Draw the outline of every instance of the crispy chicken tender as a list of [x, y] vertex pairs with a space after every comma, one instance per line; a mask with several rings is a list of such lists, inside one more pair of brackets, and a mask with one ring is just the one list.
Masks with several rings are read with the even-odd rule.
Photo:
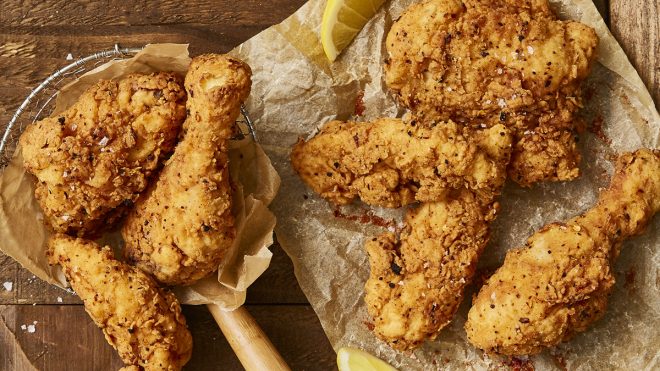
[[385, 64], [386, 82], [401, 104], [411, 109], [420, 122], [454, 121], [460, 123], [480, 123], [490, 126], [501, 122], [512, 129], [516, 138], [509, 171], [510, 178], [526, 187], [538, 181], [570, 180], [579, 176], [579, 155], [574, 138], [576, 125], [575, 113], [581, 106], [581, 82], [589, 73], [598, 41], [595, 31], [582, 23], [557, 20], [545, 0], [427, 0], [408, 8], [390, 30], [385, 44], [390, 55]]
[[251, 71], [248, 65], [241, 61], [228, 56], [207, 54], [192, 59], [185, 82], [188, 97], [187, 106], [189, 113], [183, 127], [184, 135], [157, 180], [149, 188], [146, 194], [137, 201], [135, 207], [128, 216], [122, 232], [126, 244], [125, 255], [140, 268], [154, 275], [158, 281], [170, 285], [190, 284], [214, 271], [235, 238], [234, 217], [231, 210], [232, 205], [228, 163], [228, 141], [232, 135], [234, 123], [240, 112], [240, 106], [249, 95], [251, 84]]
[[62, 235], [54, 235], [49, 242], [48, 254], [50, 263], [61, 265], [69, 283], [83, 301], [86, 310], [93, 320], [103, 331], [107, 340], [117, 351], [125, 364], [135, 366], [129, 369], [158, 370], [179, 370], [190, 360], [192, 349], [192, 337], [186, 326], [186, 322], [176, 297], [170, 292], [159, 288], [151, 278], [141, 271], [115, 259], [111, 248], [107, 246], [102, 248], [94, 242]]
[[511, 138], [497, 135], [495, 140], [480, 150], [491, 159], [491, 166], [497, 169], [498, 176], [492, 181], [490, 193], [486, 195], [466, 188], [451, 189], [442, 198], [409, 211], [406, 217], [406, 225], [398, 241], [393, 233], [386, 233], [365, 243], [371, 267], [370, 275], [365, 287], [367, 308], [374, 321], [374, 332], [394, 348], [403, 349], [415, 348], [426, 340], [433, 340], [452, 319], [462, 300], [465, 287], [470, 283], [475, 271], [478, 258], [489, 240], [489, 224], [495, 217], [499, 206], [495, 200], [505, 182], [505, 171], [511, 151]]
[[[399, 119], [379, 119], [372, 122], [365, 123], [332, 121], [325, 125], [318, 135], [306, 142], [301, 139], [293, 148], [291, 158], [293, 166], [304, 182], [323, 197], [336, 204], [348, 204], [358, 197], [367, 204], [389, 207], [399, 207], [416, 201], [434, 201], [442, 198], [449, 189], [467, 187], [479, 193], [491, 194], [494, 188], [494, 182], [504, 177], [505, 173], [501, 166], [494, 166], [493, 161], [501, 161], [491, 157], [483, 148], [499, 142], [511, 144], [509, 129], [500, 124], [486, 130], [466, 129], [450, 121], [430, 127], [412, 122], [407, 124]], [[501, 149], [496, 149], [494, 155], [502, 154]]]
[[57, 232], [81, 236], [97, 235], [105, 225], [110, 225], [122, 215], [123, 206], [130, 205], [146, 187], [149, 177], [159, 165], [159, 161], [169, 154], [173, 148], [181, 125], [185, 117], [185, 102], [186, 98], [181, 79], [173, 73], [157, 73], [150, 75], [130, 75], [119, 81], [101, 81], [86, 91], [72, 107], [65, 111], [28, 126], [20, 139], [25, 169], [37, 178], [35, 195], [42, 208], [48, 223]]
[[643, 149], [620, 156], [610, 187], [601, 193], [598, 203], [592, 209], [564, 223], [551, 223], [529, 238], [525, 247], [509, 251], [504, 263], [486, 283], [475, 298], [465, 326], [469, 341], [475, 346], [488, 352], [510, 355], [534, 354], [569, 339], [575, 334], [585, 330], [605, 313], [608, 297], [615, 283], [612, 266], [618, 256], [623, 240], [642, 233], [660, 207], [660, 151]]

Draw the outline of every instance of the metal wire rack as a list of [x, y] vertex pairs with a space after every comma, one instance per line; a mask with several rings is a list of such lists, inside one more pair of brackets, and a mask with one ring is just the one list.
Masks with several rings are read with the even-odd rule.
[[[0, 169], [4, 168], [10, 161], [15, 151], [19, 136], [26, 126], [51, 114], [54, 108], [54, 99], [57, 95], [61, 87], [78, 78], [87, 72], [106, 62], [113, 60], [129, 58], [133, 56], [143, 49], [142, 47], [132, 48], [122, 48], [116, 43], [112, 49], [98, 52], [77, 60], [59, 69], [49, 76], [34, 89], [29, 94], [16, 111], [10, 120], [0, 140]], [[236, 139], [241, 139], [248, 134], [256, 142], [256, 134], [253, 124], [245, 108], [241, 106], [242, 120], [237, 122], [239, 135]]]

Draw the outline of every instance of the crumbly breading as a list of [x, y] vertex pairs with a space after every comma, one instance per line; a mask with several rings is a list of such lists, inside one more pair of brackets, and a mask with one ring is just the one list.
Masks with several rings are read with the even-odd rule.
[[386, 82], [401, 104], [411, 109], [420, 122], [436, 122], [450, 119], [459, 123], [492, 125], [502, 123], [511, 128], [515, 138], [509, 173], [513, 180], [526, 187], [538, 181], [570, 180], [578, 176], [580, 156], [575, 144], [576, 111], [581, 107], [581, 81], [588, 75], [598, 41], [595, 30], [578, 22], [557, 20], [546, 0], [427, 0], [408, 8], [390, 30], [385, 43], [390, 57], [385, 62]]
[[447, 188], [442, 196], [408, 211], [404, 229], [399, 239], [393, 233], [386, 233], [365, 243], [370, 263], [370, 275], [365, 287], [367, 309], [374, 321], [374, 330], [377, 336], [386, 341], [394, 348], [409, 349], [419, 346], [426, 340], [433, 340], [452, 319], [462, 300], [465, 287], [470, 283], [475, 271], [478, 259], [489, 240], [489, 224], [496, 216], [499, 205], [496, 200], [506, 180], [506, 169], [511, 153], [511, 136], [501, 136], [495, 127], [476, 134], [485, 138], [476, 150], [488, 160], [487, 166], [492, 175], [486, 187], [475, 190], [458, 184], [455, 188]]
[[396, 349], [409, 349], [419, 346], [426, 340], [433, 340], [452, 319], [462, 300], [465, 287], [470, 283], [475, 271], [478, 258], [489, 240], [489, 222], [494, 219], [498, 206], [496, 202], [485, 206], [470, 190], [451, 191], [441, 202], [425, 203], [407, 213], [405, 228], [398, 241], [394, 234], [386, 233], [365, 243], [370, 263], [370, 275], [365, 287], [367, 309], [373, 319], [375, 334]]
[[117, 81], [103, 80], [87, 90], [74, 105], [65, 111], [28, 126], [20, 139], [25, 169], [37, 178], [35, 195], [44, 212], [46, 221], [57, 232], [81, 236], [95, 236], [121, 216], [125, 206], [130, 205], [146, 187], [149, 178], [164, 157], [168, 156], [173, 148], [182, 123], [185, 117], [185, 103], [186, 97], [181, 78], [174, 74], [161, 72], [149, 75], [134, 74]]
[[429, 202], [441, 199], [448, 190], [466, 187], [491, 198], [495, 183], [504, 179], [506, 169], [499, 165], [509, 161], [511, 137], [507, 128], [500, 124], [485, 130], [465, 128], [452, 122], [440, 123], [432, 127], [414, 122], [406, 123], [399, 119], [379, 119], [368, 123], [332, 121], [326, 124], [318, 134], [307, 142], [300, 140], [294, 147], [291, 154], [292, 165], [304, 182], [323, 197], [336, 204], [348, 204], [358, 196], [367, 204], [389, 207], [398, 207], [417, 201]]
[[102, 329], [108, 342], [116, 349], [125, 364], [134, 366], [129, 369], [176, 371], [181, 369], [189, 360], [192, 352], [192, 336], [188, 330], [178, 302], [173, 293], [159, 288], [151, 278], [141, 271], [115, 259], [111, 248], [107, 246], [102, 248], [92, 241], [61, 235], [54, 235], [49, 241], [48, 255], [50, 264], [58, 264], [62, 267], [67, 279], [79, 297], [83, 300], [86, 311], [97, 325]]
[[228, 142], [234, 131], [234, 123], [240, 112], [240, 106], [249, 95], [251, 84], [251, 70], [247, 64], [230, 56], [208, 54], [193, 58], [184, 84], [188, 94], [187, 106], [189, 113], [183, 127], [183, 137], [176, 147], [172, 156], [156, 180], [136, 203], [134, 209], [130, 212], [122, 229], [122, 234], [126, 243], [125, 253], [128, 259], [163, 283], [170, 285], [190, 284], [214, 271], [235, 239], [234, 217], [232, 213], [231, 190], [228, 162]]
[[615, 283], [612, 267], [624, 239], [642, 233], [660, 207], [660, 151], [643, 149], [620, 156], [610, 187], [601, 193], [597, 204], [583, 214], [563, 223], [551, 223], [530, 237], [524, 247], [509, 251], [502, 266], [488, 280], [474, 300], [465, 326], [469, 341], [475, 346], [488, 352], [510, 355], [534, 354], [569, 339], [575, 334], [585, 330], [605, 313], [608, 297]]

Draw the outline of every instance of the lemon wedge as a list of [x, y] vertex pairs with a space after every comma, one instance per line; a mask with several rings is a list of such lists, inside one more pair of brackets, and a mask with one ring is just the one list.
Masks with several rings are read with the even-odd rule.
[[330, 62], [334, 61], [341, 52], [354, 38], [369, 20], [374, 15], [385, 0], [328, 0], [323, 15], [321, 29], [321, 42], [325, 53]]
[[355, 348], [343, 347], [337, 353], [337, 362], [339, 371], [397, 371], [397, 370], [382, 360], [364, 351]]

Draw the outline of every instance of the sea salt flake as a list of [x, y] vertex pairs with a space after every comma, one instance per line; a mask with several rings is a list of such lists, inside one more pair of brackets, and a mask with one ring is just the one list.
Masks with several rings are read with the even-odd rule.
[[22, 326], [21, 324], [21, 329], [25, 331], [27, 328], [27, 327], [24, 323]]
[[498, 98], [498, 106], [501, 108], [503, 108], [507, 106], [506, 101], [504, 99], [500, 98]]
[[498, 74], [503, 74], [503, 69], [502, 68], [498, 68], [497, 71]]
[[65, 214], [64, 216], [63, 214], [61, 218], [65, 221], [68, 221], [70, 218], [70, 216]]
[[34, 333], [36, 330], [35, 325], [33, 324], [27, 326], [27, 332], [30, 333]]
[[58, 296], [56, 299], [58, 303], [62, 303], [63, 301], [63, 299], [62, 298]]
[[527, 52], [531, 55], [535, 54], [534, 53], [534, 48], [531, 46], [527, 46]]
[[102, 146], [106, 146], [108, 144], [109, 140], [109, 138], [105, 136], [100, 140], [99, 145]]
[[66, 60], [73, 60], [73, 56], [72, 53], [68, 53], [66, 57]]
[[3, 288], [4, 286], [5, 290], [9, 292], [12, 291], [13, 287], [13, 282], [7, 281], [3, 283]]
[[497, 293], [493, 292], [490, 297], [491, 300], [494, 301], [496, 300], [496, 294]]

